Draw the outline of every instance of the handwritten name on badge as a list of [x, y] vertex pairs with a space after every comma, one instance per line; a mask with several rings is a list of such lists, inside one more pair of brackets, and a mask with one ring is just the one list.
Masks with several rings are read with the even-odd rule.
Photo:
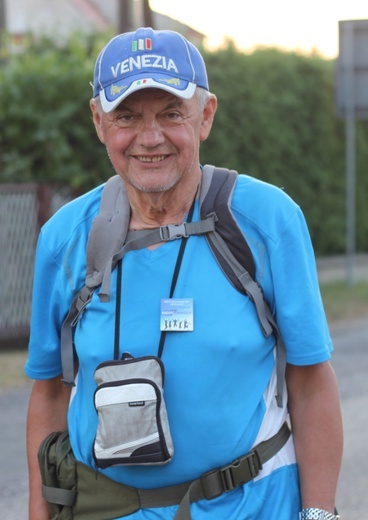
[[160, 331], [189, 332], [194, 330], [193, 299], [189, 298], [190, 299], [162, 299], [161, 304]]

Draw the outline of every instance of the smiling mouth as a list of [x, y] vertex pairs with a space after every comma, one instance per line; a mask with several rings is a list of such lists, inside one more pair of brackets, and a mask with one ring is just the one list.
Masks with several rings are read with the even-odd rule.
[[152, 157], [148, 156], [137, 156], [137, 159], [142, 162], [149, 163], [154, 163], [159, 162], [163, 160], [168, 156], [166, 155], [159, 155], [161, 156], [156, 156]]

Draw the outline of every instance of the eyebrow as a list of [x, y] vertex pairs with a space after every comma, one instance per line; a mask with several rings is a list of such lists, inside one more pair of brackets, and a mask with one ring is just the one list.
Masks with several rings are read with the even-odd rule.
[[174, 97], [176, 98], [174, 99], [166, 105], [165, 109], [168, 109], [178, 107], [180, 108], [183, 105], [184, 101], [184, 100], [178, 97]]
[[[184, 100], [178, 97], [174, 96], [173, 95], [173, 99], [168, 102], [163, 108], [163, 110], [167, 110], [173, 108], [179, 108], [183, 106]], [[125, 99], [115, 108], [116, 109], [112, 112], [134, 111], [134, 110]]]
[[127, 102], [122, 101], [113, 111], [112, 113], [123, 112], [121, 111], [133, 110], [125, 103]]

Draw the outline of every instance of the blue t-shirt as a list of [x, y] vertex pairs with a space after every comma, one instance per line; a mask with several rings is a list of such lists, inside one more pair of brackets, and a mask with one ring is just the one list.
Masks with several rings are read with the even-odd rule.
[[[288, 409], [276, 407], [275, 339], [264, 337], [252, 302], [233, 288], [216, 262], [203, 236], [191, 236], [187, 243], [174, 294], [175, 298], [193, 299], [194, 330], [189, 332], [168, 332], [162, 357], [165, 367], [165, 399], [175, 451], [173, 460], [163, 466], [143, 466], [115, 467], [102, 471], [109, 477], [128, 485], [148, 489], [176, 484], [195, 479], [203, 473], [231, 462], [248, 451], [252, 446], [276, 433], [286, 419]], [[233, 197], [232, 210], [252, 250], [256, 265], [256, 276], [275, 315], [286, 346], [288, 363], [298, 365], [311, 365], [329, 360], [332, 348], [318, 286], [314, 256], [307, 227], [301, 210], [283, 191], [247, 176], [239, 175]], [[60, 344], [60, 328], [74, 294], [83, 284], [85, 273], [85, 249], [91, 222], [98, 212], [102, 188], [99, 187], [62, 208], [42, 229], [37, 250], [30, 346], [26, 372], [29, 377], [37, 379], [52, 378], [61, 373]], [[120, 332], [120, 353], [128, 352], [134, 356], [157, 355], [160, 336], [160, 299], [168, 297], [181, 241], [176, 240], [162, 245], [153, 250], [143, 249], [127, 253], [123, 260]], [[68, 416], [70, 437], [75, 457], [94, 468], [92, 448], [97, 426], [97, 415], [92, 401], [96, 387], [93, 376], [95, 369], [101, 362], [113, 359], [117, 273], [115, 268], [111, 278], [111, 298], [109, 303], [101, 303], [96, 292], [76, 327], [75, 342], [79, 365], [76, 387], [72, 395]], [[296, 518], [300, 507], [297, 470], [292, 438], [285, 447], [265, 465], [257, 479], [211, 501], [201, 501], [191, 505], [193, 520]], [[138, 511], [125, 519], [173, 518], [176, 507]], [[199, 220], [197, 205], [193, 220]]]

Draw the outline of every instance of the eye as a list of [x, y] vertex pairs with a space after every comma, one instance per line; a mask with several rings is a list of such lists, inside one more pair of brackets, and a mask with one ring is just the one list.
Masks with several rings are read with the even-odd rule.
[[181, 119], [182, 116], [181, 116], [180, 112], [171, 110], [165, 113], [165, 118], [170, 121], [175, 121]]
[[124, 112], [125, 113], [120, 113], [116, 115], [115, 119], [117, 122], [126, 123], [132, 122], [134, 118], [133, 114]]

